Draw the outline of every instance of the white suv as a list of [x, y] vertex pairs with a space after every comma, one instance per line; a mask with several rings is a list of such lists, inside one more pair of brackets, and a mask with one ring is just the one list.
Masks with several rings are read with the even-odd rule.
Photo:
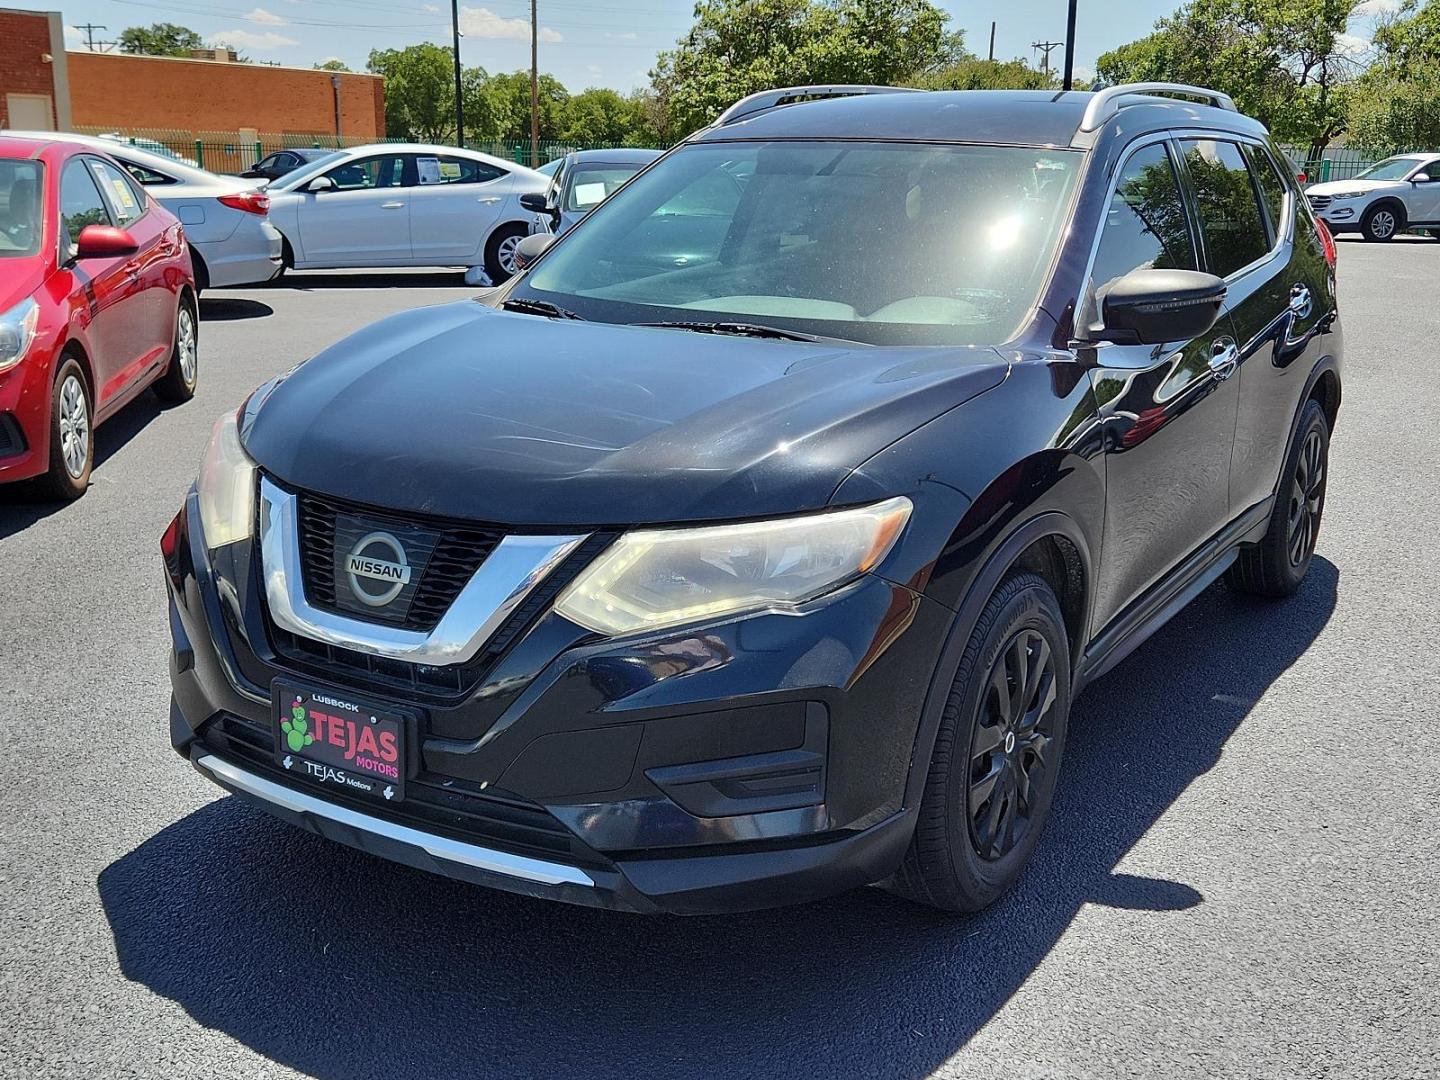
[[1425, 228], [1440, 237], [1440, 153], [1417, 153], [1394, 156], [1377, 163], [1351, 179], [1328, 182], [1307, 187], [1306, 194], [1315, 213], [1333, 232], [1358, 231], [1369, 241], [1387, 241], [1408, 228]]

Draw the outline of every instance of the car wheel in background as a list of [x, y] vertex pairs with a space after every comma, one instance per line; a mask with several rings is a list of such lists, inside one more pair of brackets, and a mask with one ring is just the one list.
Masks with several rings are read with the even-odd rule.
[[497, 229], [492, 233], [486, 245], [484, 260], [486, 273], [494, 284], [500, 284], [507, 280], [517, 272], [515, 254], [519, 244], [529, 232], [527, 226], [517, 223], [511, 223]]
[[52, 390], [50, 461], [49, 471], [36, 482], [42, 494], [58, 499], [71, 500], [81, 497], [87, 488], [93, 463], [93, 416], [85, 374], [79, 362], [72, 357], [62, 357]]
[[1227, 582], [1239, 592], [1280, 598], [1296, 592], [1311, 563], [1323, 512], [1328, 470], [1329, 425], [1319, 402], [1307, 400], [1296, 435], [1287, 456], [1283, 477], [1265, 537], [1257, 544], [1243, 550], [1227, 574]]
[[1382, 203], [1367, 211], [1361, 221], [1361, 231], [1366, 241], [1383, 242], [1392, 240], [1397, 233], [1403, 229], [1402, 215], [1391, 203]]
[[1064, 744], [1070, 704], [1069, 646], [1063, 616], [1054, 592], [1041, 576], [1027, 572], [1008, 578], [986, 605], [971, 636], [945, 704], [911, 844], [902, 866], [887, 886], [912, 900], [952, 912], [977, 912], [1001, 896], [1016, 880], [1036, 845], [1049, 815]]
[[193, 397], [198, 380], [198, 325], [194, 301], [186, 294], [181, 297], [177, 313], [176, 327], [170, 362], [165, 374], [154, 384], [155, 393], [164, 401], [175, 403], [187, 401]]
[[192, 264], [197, 295], [209, 287], [210, 283], [207, 266], [198, 251], [192, 245], [190, 249]]

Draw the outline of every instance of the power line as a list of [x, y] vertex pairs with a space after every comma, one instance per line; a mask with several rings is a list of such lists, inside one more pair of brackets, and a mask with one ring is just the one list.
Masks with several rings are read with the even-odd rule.
[[103, 25], [85, 23], [87, 24], [77, 24], [76, 28], [85, 32], [86, 38], [86, 46], [88, 51], [95, 51], [96, 42], [94, 38], [94, 32], [97, 30], [105, 30], [109, 28]]
[[1043, 41], [1031, 43], [1032, 49], [1043, 51], [1042, 62], [1042, 72], [1048, 75], [1050, 70], [1050, 55], [1053, 50], [1064, 44], [1064, 42], [1058, 41]]

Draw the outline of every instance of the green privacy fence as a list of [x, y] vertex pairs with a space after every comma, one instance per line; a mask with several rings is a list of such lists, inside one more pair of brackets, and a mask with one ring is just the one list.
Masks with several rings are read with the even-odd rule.
[[[293, 148], [336, 149], [375, 142], [401, 143], [406, 140], [386, 139], [373, 140], [355, 137], [299, 133], [210, 132], [152, 128], [108, 128], [87, 127], [75, 129], [80, 133], [108, 138], [215, 172], [234, 174], [247, 170], [263, 157], [280, 149]], [[537, 167], [575, 150], [603, 148], [609, 144], [542, 139], [533, 158], [529, 139], [521, 140], [467, 140], [467, 147], [519, 164]]]

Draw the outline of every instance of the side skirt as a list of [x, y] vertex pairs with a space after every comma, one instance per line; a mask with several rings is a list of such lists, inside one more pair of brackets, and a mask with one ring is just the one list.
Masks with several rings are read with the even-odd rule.
[[1164, 578], [1117, 616], [1087, 647], [1077, 667], [1072, 698], [1087, 684], [1103, 675], [1123, 660], [1216, 580], [1234, 563], [1243, 545], [1254, 542], [1264, 535], [1274, 501], [1273, 496], [1251, 507], [1193, 553]]

